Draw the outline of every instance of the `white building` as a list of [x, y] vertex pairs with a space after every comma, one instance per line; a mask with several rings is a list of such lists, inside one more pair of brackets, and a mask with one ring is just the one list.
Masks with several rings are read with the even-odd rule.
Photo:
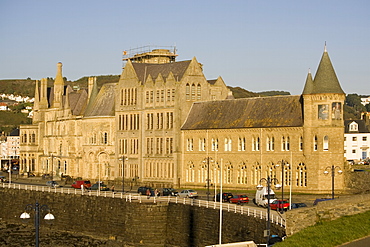
[[365, 123], [365, 120], [345, 120], [345, 126], [344, 149], [344, 154], [347, 160], [353, 160], [356, 162], [366, 159], [370, 158], [370, 152], [369, 148], [370, 146], [370, 132], [368, 127]]

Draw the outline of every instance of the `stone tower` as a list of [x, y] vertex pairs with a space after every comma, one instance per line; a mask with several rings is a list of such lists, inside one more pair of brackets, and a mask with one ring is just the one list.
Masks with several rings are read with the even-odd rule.
[[332, 174], [333, 169], [335, 172], [335, 188], [343, 189], [343, 176], [339, 171], [344, 171], [344, 160], [343, 156], [344, 144], [344, 129], [343, 110], [345, 98], [345, 94], [341, 87], [325, 46], [325, 48], [314, 79], [313, 80], [310, 71], [307, 77], [305, 86], [302, 94], [303, 100], [304, 128], [303, 132], [304, 144], [303, 151], [307, 163], [314, 167], [308, 167], [309, 172], [307, 176], [313, 178], [315, 177], [319, 179], [309, 179], [310, 183], [308, 186], [319, 191], [331, 190]]

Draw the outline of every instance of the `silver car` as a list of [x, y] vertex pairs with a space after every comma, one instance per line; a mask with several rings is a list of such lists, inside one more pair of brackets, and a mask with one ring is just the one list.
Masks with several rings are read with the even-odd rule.
[[47, 180], [46, 185], [52, 188], [57, 188], [61, 186], [55, 181], [48, 181]]
[[180, 192], [178, 194], [179, 197], [193, 198], [197, 198], [198, 197], [198, 193], [195, 191], [191, 189], [185, 189], [187, 190], [183, 190]]

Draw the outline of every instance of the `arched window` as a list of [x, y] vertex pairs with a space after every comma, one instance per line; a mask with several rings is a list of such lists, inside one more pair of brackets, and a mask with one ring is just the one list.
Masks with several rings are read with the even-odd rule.
[[189, 182], [196, 182], [194, 181], [195, 179], [195, 173], [194, 166], [191, 162], [189, 165], [188, 163], [188, 168], [186, 170], [186, 181]]
[[296, 175], [296, 185], [299, 187], [306, 187], [307, 185], [307, 173], [305, 164], [301, 163], [297, 166]]
[[247, 184], [247, 167], [244, 163], [243, 161], [239, 166], [237, 177], [237, 183], [240, 184]]
[[314, 137], [314, 146], [313, 147], [314, 151], [317, 151], [318, 147], [318, 139], [316, 135]]
[[190, 100], [190, 85], [188, 84], [186, 84], [186, 100]]
[[227, 184], [231, 184], [233, 181], [232, 177], [234, 176], [232, 176], [233, 172], [233, 167], [232, 165], [228, 165], [226, 168], [226, 182]]
[[196, 98], [196, 88], [195, 84], [192, 84], [191, 89], [191, 100], [195, 100]]
[[218, 151], [218, 139], [216, 138], [212, 138], [212, 146], [211, 150], [214, 151]]
[[328, 136], [324, 136], [323, 143], [323, 149], [324, 151], [328, 151], [329, 149], [329, 137]]
[[102, 144], [108, 144], [108, 134], [109, 133], [106, 132], [102, 133]]
[[266, 170], [266, 177], [270, 177], [272, 179], [276, 179], [276, 168], [274, 164], [274, 163], [271, 162], [267, 165]]
[[290, 137], [288, 137], [290, 136], [286, 137], [286, 151], [289, 151], [290, 149]]
[[197, 100], [201, 100], [201, 86], [199, 83], [197, 86]]
[[252, 185], [258, 185], [261, 178], [261, 167], [257, 161], [254, 166], [252, 168], [252, 181], [250, 181], [254, 184]]

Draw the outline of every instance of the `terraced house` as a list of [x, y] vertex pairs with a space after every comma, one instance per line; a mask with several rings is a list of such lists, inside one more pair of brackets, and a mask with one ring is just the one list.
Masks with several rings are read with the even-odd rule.
[[[292, 185], [296, 191], [330, 191], [331, 178], [324, 173], [331, 165], [344, 166], [343, 145], [344, 137], [343, 110], [345, 95], [340, 85], [326, 50], [323, 54], [314, 79], [308, 74], [302, 95], [234, 99], [221, 77], [208, 81], [203, 74], [203, 66], [195, 58], [185, 61], [175, 62], [176, 54], [166, 49], [157, 49], [125, 57], [125, 65], [118, 83], [106, 84], [99, 90], [95, 78], [90, 78], [86, 89], [76, 91], [64, 84], [60, 62], [57, 68], [57, 74], [53, 88], [46, 88], [46, 79], [41, 79], [41, 86], [36, 83], [35, 104], [33, 125], [21, 126], [21, 170], [40, 174], [51, 173], [55, 176], [67, 175], [96, 180], [134, 181], [139, 184], [156, 186], [193, 187], [219, 186], [222, 174], [223, 187], [255, 189], [261, 178], [269, 176], [281, 180], [287, 186]], [[336, 189], [343, 189], [343, 176], [336, 177]]]

